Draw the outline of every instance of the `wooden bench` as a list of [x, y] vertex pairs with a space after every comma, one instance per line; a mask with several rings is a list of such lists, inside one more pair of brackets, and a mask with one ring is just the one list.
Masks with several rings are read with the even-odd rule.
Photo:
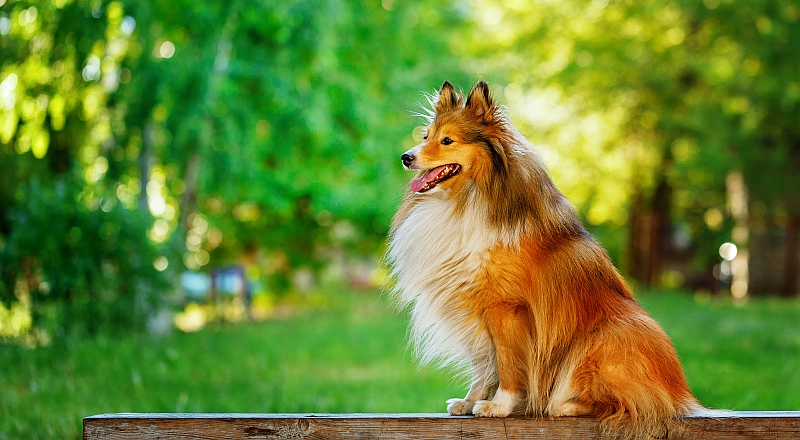
[[[493, 418], [455, 417], [444, 414], [217, 414], [122, 413], [90, 416], [83, 420], [83, 438], [87, 440], [160, 439], [390, 439], [598, 439], [598, 422], [591, 418], [568, 417], [541, 419], [517, 418]], [[683, 438], [692, 439], [800, 439], [800, 411], [770, 412], [741, 411], [728, 413], [723, 417], [686, 417], [686, 428]]]

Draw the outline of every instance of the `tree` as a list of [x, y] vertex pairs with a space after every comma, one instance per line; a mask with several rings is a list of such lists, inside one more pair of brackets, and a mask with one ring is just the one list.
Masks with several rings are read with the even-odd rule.
[[[794, 147], [796, 136], [796, 64], [798, 7], [790, 2], [774, 1], [751, 4], [721, 3], [715, 0], [692, 3], [661, 1], [636, 2], [599, 0], [583, 4], [565, 1], [518, 4], [492, 2], [481, 9], [481, 37], [469, 45], [506, 79], [505, 93], [509, 106], [552, 162], [554, 176], [592, 226], [602, 234], [628, 223], [628, 246], [610, 237], [612, 254], [621, 260], [627, 251], [628, 271], [646, 285], [660, 285], [676, 235], [687, 235], [694, 248], [694, 273], [707, 273], [716, 260], [716, 246], [729, 239], [733, 221], [726, 217], [725, 179], [732, 172], [742, 169], [754, 203], [769, 205], [768, 217], [787, 209], [798, 193]], [[790, 231], [786, 247], [798, 245]], [[797, 263], [789, 257], [786, 273]], [[797, 249], [787, 249], [786, 255], [796, 255]]]
[[[242, 252], [260, 248], [275, 290], [286, 289], [292, 271], [300, 267], [321, 268], [333, 248], [372, 256], [380, 246], [405, 179], [396, 157], [413, 142], [412, 130], [419, 122], [409, 116], [424, 90], [431, 90], [446, 78], [467, 81], [448, 43], [466, 21], [465, 11], [448, 2], [330, 2], [320, 5], [299, 1], [257, 3], [139, 2], [110, 2], [9, 0], [2, 5], [0, 87], [4, 107], [0, 127], [2, 186], [0, 190], [0, 266], [4, 279], [2, 297], [6, 303], [24, 300], [14, 290], [21, 277], [32, 275], [26, 289], [35, 317], [48, 301], [66, 304], [118, 295], [130, 308], [140, 293], [156, 290], [172, 270], [198, 270], [234, 262]], [[42, 241], [50, 244], [37, 250], [29, 244]], [[114, 230], [115, 241], [101, 233]], [[90, 325], [81, 318], [75, 326]]]

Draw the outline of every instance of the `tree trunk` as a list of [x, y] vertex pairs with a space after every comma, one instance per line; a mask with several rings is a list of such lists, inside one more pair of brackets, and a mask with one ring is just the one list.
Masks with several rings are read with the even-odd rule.
[[728, 209], [734, 222], [731, 238], [733, 242], [737, 247], [738, 251], [731, 263], [733, 273], [731, 287], [731, 293], [734, 298], [741, 299], [748, 295], [750, 290], [749, 261], [750, 254], [749, 249], [750, 224], [748, 204], [748, 192], [742, 173], [734, 170], [728, 173], [726, 180], [726, 192]]
[[151, 146], [153, 134], [152, 122], [148, 120], [144, 123], [141, 147], [139, 155], [139, 166], [141, 182], [141, 190], [139, 194], [139, 198], [138, 207], [141, 212], [149, 214], [148, 194], [146, 189], [150, 179], [150, 172]]
[[664, 173], [660, 177], [653, 196], [652, 211], [650, 222], [650, 246], [648, 258], [646, 285], [649, 287], [654, 287], [659, 285], [662, 272], [669, 248], [669, 211], [671, 196], [671, 188]]
[[644, 283], [646, 278], [646, 262], [649, 246], [649, 228], [647, 210], [641, 188], [637, 186], [634, 192], [633, 202], [632, 202], [629, 213], [628, 230], [629, 234], [628, 245], [628, 273], [638, 282]]
[[786, 227], [785, 255], [784, 274], [783, 287], [781, 291], [781, 295], [787, 297], [792, 297], [798, 294], [798, 271], [800, 268], [800, 259], [797, 252], [800, 251], [800, 215], [793, 215], [789, 217]]
[[197, 200], [197, 188], [199, 175], [200, 159], [199, 155], [195, 152], [189, 159], [186, 164], [184, 175], [184, 181], [185, 187], [184, 192], [181, 196], [181, 201], [180, 224], [184, 226], [185, 231], [189, 231], [192, 227], [188, 222], [189, 215], [196, 210]]
[[657, 287], [660, 283], [661, 274], [669, 249], [669, 210], [671, 198], [671, 189], [663, 172], [658, 178], [657, 184], [650, 203], [646, 202], [642, 190], [637, 188], [634, 192], [634, 197], [629, 216], [629, 237], [628, 250], [630, 260], [628, 265], [631, 276], [646, 287]]

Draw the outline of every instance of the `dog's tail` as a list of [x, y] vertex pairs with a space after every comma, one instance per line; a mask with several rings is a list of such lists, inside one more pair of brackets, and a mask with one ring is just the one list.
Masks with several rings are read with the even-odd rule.
[[733, 413], [731, 410], [719, 409], [714, 409], [706, 408], [699, 404], [698, 404], [685, 416], [688, 417], [706, 418], [717, 419], [722, 418], [731, 417]]
[[657, 398], [651, 401], [642, 399], [625, 407], [618, 405], [610, 406], [598, 415], [600, 419], [600, 432], [602, 438], [627, 439], [681, 439], [686, 438], [685, 434], [686, 428], [685, 417], [693, 415], [695, 411], [706, 410], [693, 398], [677, 404]]
[[689, 389], [677, 355], [667, 336], [653, 320], [642, 313], [634, 319], [618, 321], [609, 325], [590, 349], [573, 374], [573, 385], [578, 394], [577, 401], [593, 410], [593, 414], [600, 419], [601, 430], [605, 437], [615, 438], [680, 438], [684, 424], [682, 418], [705, 410]]

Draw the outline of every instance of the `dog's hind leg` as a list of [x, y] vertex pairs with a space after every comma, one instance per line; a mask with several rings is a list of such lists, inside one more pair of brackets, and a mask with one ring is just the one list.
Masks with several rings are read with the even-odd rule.
[[559, 406], [554, 415], [555, 416], [581, 416], [590, 415], [593, 413], [593, 409], [590, 407], [573, 400], [565, 402]]

